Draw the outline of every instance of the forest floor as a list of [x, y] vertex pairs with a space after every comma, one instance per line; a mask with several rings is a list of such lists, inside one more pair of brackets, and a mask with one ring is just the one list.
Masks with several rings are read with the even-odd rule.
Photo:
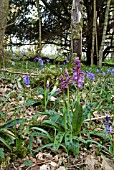
[[[104, 145], [105, 147], [109, 148], [110, 142], [99, 136], [92, 134], [90, 138], [95, 142], [90, 142], [89, 146], [84, 146], [81, 142], [80, 144], [80, 148], [78, 156], [75, 157], [70, 151], [68, 155], [67, 154], [61, 147], [55, 154], [52, 147], [49, 147], [42, 150], [38, 152], [34, 155], [32, 155], [27, 151], [25, 155], [23, 149], [18, 152], [20, 153], [15, 152], [15, 145], [14, 143], [12, 144], [13, 152], [8, 150], [7, 148], [4, 148], [5, 157], [2, 160], [0, 157], [1, 166], [0, 170], [114, 170], [114, 157], [102, 147], [98, 146], [96, 142], [103, 144], [101, 141], [104, 141]], [[37, 111], [39, 106], [36, 104], [30, 105], [30, 106], [25, 104], [25, 99], [28, 94], [24, 96], [29, 90], [23, 94], [22, 89], [14, 90], [15, 82], [11, 81], [10, 78], [3, 77], [1, 73], [0, 86], [0, 114], [1, 116], [0, 121], [0, 125], [3, 125], [3, 122], [7, 122], [12, 120], [16, 118], [20, 118], [24, 117], [25, 118], [32, 119], [35, 114], [37, 114]], [[112, 121], [114, 116], [110, 110], [101, 109], [103, 110], [100, 112], [94, 111], [94, 115], [98, 117], [102, 117], [102, 121], [100, 118], [92, 121], [91, 126], [87, 127], [86, 127], [89, 132], [94, 128], [92, 128], [91, 127], [96, 127], [98, 131], [99, 133], [102, 129], [101, 126], [97, 127], [101, 123], [102, 126], [102, 122], [105, 121], [105, 115], [107, 115], [108, 114]], [[43, 141], [39, 138], [36, 137], [34, 140], [33, 145], [34, 150], [41, 146]], [[28, 151], [29, 145], [29, 137], [27, 134], [21, 141], [25, 141], [27, 149]], [[86, 140], [88, 135], [83, 133], [81, 137]], [[20, 129], [19, 125], [16, 125], [17, 134]], [[0, 149], [4, 145], [0, 143]], [[113, 132], [112, 134], [105, 134], [108, 135], [113, 136]], [[15, 79], [15, 75], [13, 75], [13, 80]], [[43, 120], [44, 116], [39, 118]], [[114, 145], [114, 141], [112, 141], [112, 145]], [[19, 113], [16, 111], [20, 109]], [[102, 112], [103, 117], [101, 116], [101, 112]], [[21, 109], [20, 106], [24, 106]], [[113, 104], [113, 98], [112, 100], [111, 98], [112, 102]], [[8, 75], [9, 77], [12, 75]], [[18, 81], [18, 85], [19, 87], [19, 83]], [[113, 94], [112, 97], [114, 97]], [[36, 97], [35, 95], [34, 98]], [[82, 128], [83, 130], [83, 125]]]

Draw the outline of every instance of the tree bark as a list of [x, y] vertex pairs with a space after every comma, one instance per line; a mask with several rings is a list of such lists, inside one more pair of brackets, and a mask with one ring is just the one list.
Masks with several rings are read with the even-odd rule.
[[3, 45], [4, 35], [6, 27], [8, 13], [9, 5], [9, 0], [0, 0], [0, 62], [4, 55], [3, 49]]
[[104, 26], [103, 31], [101, 44], [99, 52], [98, 61], [98, 66], [101, 67], [102, 67], [103, 53], [104, 46], [106, 33], [108, 22], [108, 15], [110, 7], [111, 0], [107, 0], [106, 10], [105, 15]]
[[72, 57], [73, 59], [76, 55], [77, 56], [81, 59], [82, 51], [82, 20], [81, 11], [81, 7], [80, 0], [73, 0], [72, 4], [71, 17], [71, 43]]
[[41, 42], [41, 22], [40, 11], [40, 7], [39, 0], [36, 0], [37, 6], [38, 15], [39, 23], [39, 38], [38, 43], [39, 41], [38, 46], [38, 51], [39, 55], [40, 55], [42, 47]]
[[[112, 41], [112, 46], [114, 46], [114, 28], [113, 26], [113, 30]], [[114, 50], [111, 55], [112, 60], [114, 63]], [[114, 19], [114, 9], [112, 12], [112, 19]], [[114, 8], [114, 4], [112, 4], [113, 10]]]
[[94, 0], [93, 5], [93, 26], [92, 39], [92, 43], [91, 56], [91, 67], [94, 63], [94, 58], [95, 46], [96, 32], [96, 0]]

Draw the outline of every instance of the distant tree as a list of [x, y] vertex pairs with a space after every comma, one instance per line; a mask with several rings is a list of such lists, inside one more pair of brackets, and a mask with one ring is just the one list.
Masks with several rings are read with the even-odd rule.
[[0, 62], [1, 60], [1, 56], [2, 58], [4, 54], [3, 51], [3, 45], [4, 35], [6, 27], [8, 12], [9, 4], [9, 0], [0, 0]]
[[80, 0], [73, 0], [72, 4], [71, 17], [71, 36], [72, 42], [71, 40], [72, 56], [75, 57], [73, 56], [78, 56], [81, 60], [82, 50], [82, 22], [81, 7]]
[[92, 38], [92, 42], [91, 55], [91, 67], [93, 65], [94, 61], [94, 55], [95, 47], [96, 33], [96, 21], [97, 23], [96, 18], [96, 0], [94, 0], [93, 9], [93, 25]]
[[100, 66], [102, 66], [103, 55], [103, 51], [105, 43], [105, 38], [108, 24], [108, 19], [110, 6], [111, 0], [107, 0], [106, 9], [104, 23], [102, 37], [102, 39], [99, 51], [98, 62], [98, 66], [102, 67]]
[[[60, 46], [63, 52], [65, 51], [68, 55], [71, 51], [71, 43], [70, 39], [71, 35], [71, 18], [72, 0], [41, 0], [43, 4], [44, 5], [40, 4], [40, 19], [42, 20], [41, 27], [42, 33], [41, 31], [42, 37], [42, 45], [45, 44], [54, 44]], [[10, 7], [8, 25], [11, 24], [11, 25], [7, 27], [6, 34], [12, 38], [14, 36], [18, 38], [18, 43], [19, 44], [10, 42], [10, 45], [16, 45], [20, 46], [24, 44], [38, 44], [39, 34], [40, 34], [39, 27], [39, 20], [38, 15], [36, 12], [34, 18], [30, 15], [32, 10], [34, 10], [33, 6], [37, 7], [36, 4], [36, 0], [29, 0], [25, 1], [21, 0], [18, 1], [14, 0], [10, 0]], [[94, 1], [92, 0], [83, 0], [82, 3], [82, 18], [83, 22], [82, 37], [82, 51], [86, 53], [87, 59], [87, 64], [90, 65], [91, 63], [91, 55], [93, 58], [93, 64], [97, 64], [98, 52], [100, 49], [101, 44], [102, 40], [102, 35], [104, 26], [104, 22], [107, 0], [96, 0], [96, 28], [93, 42], [93, 26], [94, 25], [93, 21], [94, 12], [93, 14], [94, 8]], [[108, 41], [114, 38], [113, 37], [114, 33], [110, 33], [113, 29], [114, 25], [114, 20], [110, 21], [110, 17], [109, 17], [106, 34], [109, 34], [111, 38], [109, 40], [105, 40], [105, 44], [106, 48], [111, 45], [111, 41]], [[111, 4], [112, 6], [114, 4], [114, 0], [111, 0]], [[103, 52], [105, 52], [105, 49], [103, 49]], [[94, 50], [93, 52], [93, 48], [94, 46]], [[77, 39], [75, 42], [78, 41]]]

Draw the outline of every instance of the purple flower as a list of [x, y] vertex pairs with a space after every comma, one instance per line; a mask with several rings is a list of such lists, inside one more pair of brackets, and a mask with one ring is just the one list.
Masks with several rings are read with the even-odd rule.
[[48, 90], [49, 86], [49, 80], [47, 80], [46, 87]]
[[15, 85], [13, 88], [14, 90], [18, 90], [18, 89]]
[[96, 69], [96, 73], [100, 72], [99, 71], [99, 69]]
[[102, 74], [103, 77], [107, 75], [106, 74], [104, 71]]
[[106, 126], [105, 127], [106, 133], [112, 133], [112, 127], [110, 121], [109, 123], [109, 118], [110, 117], [106, 116], [106, 121], [102, 123]]
[[76, 67], [78, 64], [80, 67], [80, 62], [79, 57], [76, 57], [75, 62]]
[[30, 85], [30, 81], [28, 75], [29, 74], [26, 74], [23, 79], [23, 80], [26, 85]]
[[7, 70], [6, 66], [5, 68], [4, 66], [4, 70]]
[[15, 66], [15, 62], [12, 62], [12, 66]]
[[43, 60], [40, 58], [39, 61], [40, 65], [43, 66], [44, 64]]
[[21, 53], [23, 56], [25, 54], [24, 50], [22, 50]]
[[73, 76], [70, 76], [67, 69], [65, 69], [64, 73], [64, 77], [61, 73], [60, 78], [60, 89], [59, 87], [58, 91], [59, 93], [62, 89], [67, 88], [68, 88], [70, 84], [72, 84], [76, 83], [77, 84], [77, 88], [82, 88], [82, 86], [84, 82], [84, 76], [83, 75], [84, 73], [80, 70], [81, 66], [79, 58], [76, 58], [75, 63], [74, 62], [75, 66], [72, 71], [73, 72]]
[[114, 73], [114, 68], [112, 68], [112, 73]]
[[46, 62], [50, 62], [50, 59], [46, 59]]
[[73, 71], [73, 75], [72, 80], [74, 84], [76, 82], [77, 83], [77, 87], [80, 88], [82, 88], [82, 86], [84, 82], [84, 78], [83, 74], [85, 74], [80, 70], [81, 68], [81, 66], [79, 58], [77, 57], [75, 61], [75, 68], [73, 68], [72, 73]]
[[109, 117], [107, 115], [106, 117], [106, 121], [108, 124], [109, 120]]
[[39, 58], [37, 56], [34, 60], [34, 62], [38, 62], [39, 60]]
[[12, 53], [12, 57], [16, 56], [14, 55], [16, 54]]
[[90, 80], [95, 80], [95, 75], [92, 73], [88, 73], [87, 76], [87, 78], [92, 79]]

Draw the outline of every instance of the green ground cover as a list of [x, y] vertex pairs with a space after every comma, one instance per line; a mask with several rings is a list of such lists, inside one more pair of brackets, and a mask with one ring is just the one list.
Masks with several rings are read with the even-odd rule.
[[[60, 63], [56, 65], [47, 61], [42, 60], [42, 58], [32, 62], [23, 60], [19, 61], [15, 58], [11, 58], [10, 62], [6, 62], [1, 66], [0, 77], [0, 155], [1, 169], [7, 169], [15, 160], [20, 158], [24, 162], [23, 169], [26, 169], [33, 166], [34, 162], [30, 157], [35, 158], [40, 152], [51, 153], [53, 156], [58, 155], [63, 151], [66, 156], [66, 162], [62, 159], [63, 166], [66, 167], [73, 165], [72, 159], [80, 160], [80, 155], [83, 155], [82, 163], [79, 164], [79, 169], [85, 169], [91, 167], [90, 161], [92, 158], [85, 157], [89, 149], [91, 150], [89, 154], [91, 156], [93, 151], [96, 157], [100, 157], [98, 162], [93, 165], [98, 169], [103, 168], [104, 157], [113, 161], [114, 155], [114, 119], [113, 121], [114, 113], [114, 67], [104, 66], [102, 68], [88, 67], [80, 64], [78, 59], [72, 64], [66, 61], [65, 63]], [[110, 166], [107, 162], [107, 167]], [[95, 161], [98, 158], [94, 158]], [[90, 163], [87, 163], [88, 159]], [[56, 170], [59, 167], [55, 167]]]

